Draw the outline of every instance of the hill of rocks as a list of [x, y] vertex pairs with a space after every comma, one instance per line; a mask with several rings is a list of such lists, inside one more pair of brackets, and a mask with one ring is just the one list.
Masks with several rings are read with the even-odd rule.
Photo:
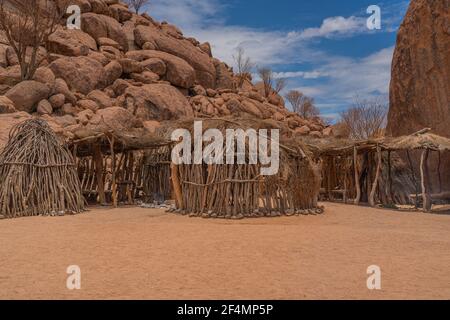
[[0, 140], [4, 138], [11, 125], [30, 116], [38, 116], [48, 121], [53, 128], [69, 136], [80, 127], [94, 125], [109, 119], [116, 129], [125, 129], [131, 126], [146, 127], [151, 131], [162, 121], [196, 117], [218, 117], [232, 115], [238, 117], [243, 114], [262, 119], [271, 119], [287, 122], [293, 134], [320, 136], [331, 134], [331, 129], [326, 128], [320, 119], [306, 120], [286, 108], [283, 98], [275, 94], [266, 99], [261, 85], [255, 86], [248, 79], [242, 88], [237, 89], [237, 81], [232, 69], [225, 63], [213, 57], [209, 43], [201, 43], [195, 39], [184, 36], [181, 30], [172, 24], [156, 21], [146, 13], [139, 15], [132, 13], [126, 5], [118, 0], [72, 0], [82, 9], [81, 30], [69, 30], [63, 24], [50, 36], [47, 44], [38, 50], [39, 67], [32, 80], [21, 81], [19, 61], [13, 50], [0, 33]]

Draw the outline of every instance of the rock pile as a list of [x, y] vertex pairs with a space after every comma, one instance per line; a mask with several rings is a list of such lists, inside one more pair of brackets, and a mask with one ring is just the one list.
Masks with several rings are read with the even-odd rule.
[[118, 0], [73, 0], [81, 9], [82, 30], [68, 30], [63, 24], [50, 36], [46, 47], [39, 48], [38, 55], [40, 65], [32, 80], [21, 81], [18, 60], [12, 48], [0, 43], [0, 113], [25, 112], [58, 124], [67, 135], [99, 118], [99, 114], [115, 116], [119, 114], [117, 108], [121, 108], [120, 118], [141, 127], [148, 127], [148, 121], [153, 128], [160, 121], [191, 117], [216, 117], [230, 115], [248, 114], [256, 118], [286, 121], [295, 134], [321, 137], [332, 133], [319, 119], [306, 120], [286, 109], [282, 98], [275, 94], [268, 98], [263, 96], [260, 89], [249, 82], [241, 89], [236, 89], [237, 80], [231, 67], [212, 56], [210, 45], [185, 36], [177, 27], [166, 22], [157, 22], [147, 14], [138, 15], [131, 12], [126, 5]]

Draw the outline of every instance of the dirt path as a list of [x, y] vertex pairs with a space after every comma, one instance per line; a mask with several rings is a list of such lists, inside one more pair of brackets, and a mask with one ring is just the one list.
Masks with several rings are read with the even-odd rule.
[[[161, 210], [134, 208], [108, 209], [96, 209], [82, 215], [61, 217], [34, 217], [0, 221], [0, 298], [65, 299], [91, 298], [98, 299], [286, 299], [409, 298], [429, 298], [450, 299], [450, 216], [419, 213], [404, 213], [326, 203], [326, 214], [319, 216], [309, 216], [232, 221], [195, 219], [168, 214]], [[369, 291], [366, 286], [367, 267], [374, 264], [380, 266], [382, 271], [382, 291]], [[77, 264], [81, 269], [81, 290], [70, 291], [66, 287], [66, 267]]]

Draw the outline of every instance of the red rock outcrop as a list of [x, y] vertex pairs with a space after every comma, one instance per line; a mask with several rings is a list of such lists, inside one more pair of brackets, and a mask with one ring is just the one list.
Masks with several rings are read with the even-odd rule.
[[450, 137], [450, 0], [412, 0], [408, 11], [399, 31], [393, 60], [390, 93], [390, 104], [388, 132], [394, 135], [410, 134], [425, 127], [431, 127], [436, 133]]
[[[390, 106], [387, 133], [394, 136], [404, 135], [413, 133], [424, 128], [431, 128], [433, 132], [443, 136], [450, 137], [450, 0], [412, 0], [406, 15], [398, 33], [392, 68], [392, 75], [390, 89]], [[447, 175], [443, 180], [447, 181], [447, 187], [450, 187], [450, 173], [447, 169], [443, 174]], [[442, 165], [448, 168], [450, 164], [450, 158], [447, 157]]]

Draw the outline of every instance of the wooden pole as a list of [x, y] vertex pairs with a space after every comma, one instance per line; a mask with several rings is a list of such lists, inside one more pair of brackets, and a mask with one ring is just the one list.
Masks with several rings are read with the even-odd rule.
[[392, 176], [392, 166], [391, 155], [391, 151], [388, 151], [388, 176], [387, 189], [387, 193], [389, 204], [393, 204], [394, 200], [393, 200], [394, 198], [392, 192], [392, 183], [393, 185]]
[[114, 145], [115, 141], [114, 140], [114, 136], [109, 139], [110, 145], [111, 158], [112, 164], [111, 162], [112, 178], [112, 197], [113, 205], [116, 209], [118, 207], [117, 192], [116, 173], [116, 157], [114, 149]]
[[441, 152], [442, 151], [438, 150], [438, 166], [437, 171], [438, 175], [439, 189], [439, 193], [442, 193], [442, 185], [441, 168]]
[[103, 165], [101, 149], [99, 144], [94, 144], [93, 149], [93, 155], [95, 166], [97, 185], [97, 190], [99, 198], [99, 202], [102, 206], [106, 204], [105, 190], [104, 186], [103, 171]]
[[173, 188], [175, 195], [178, 209], [184, 209], [184, 205], [183, 201], [181, 183], [180, 183], [178, 166], [176, 164], [172, 163], [171, 164], [171, 177], [173, 185]]
[[417, 210], [418, 206], [418, 183], [417, 181], [415, 172], [411, 157], [408, 149], [406, 152], [412, 177], [414, 183], [415, 191], [415, 207]]
[[422, 153], [421, 158], [420, 168], [421, 176], [422, 198], [423, 198], [423, 208], [424, 212], [430, 212], [432, 207], [432, 204], [429, 192], [428, 185], [428, 163], [429, 149], [425, 149]]
[[354, 203], [355, 205], [359, 205], [361, 197], [361, 190], [359, 177], [358, 166], [357, 158], [358, 154], [357, 148], [355, 145], [354, 150], [354, 155], [353, 159], [354, 165], [354, 172], [356, 191], [356, 197]]
[[375, 202], [375, 195], [378, 184], [378, 181], [380, 176], [382, 159], [382, 155], [380, 146], [377, 146], [377, 164], [376, 173], [372, 186], [370, 193], [369, 200], [369, 205], [373, 207], [375, 207], [376, 203]]

